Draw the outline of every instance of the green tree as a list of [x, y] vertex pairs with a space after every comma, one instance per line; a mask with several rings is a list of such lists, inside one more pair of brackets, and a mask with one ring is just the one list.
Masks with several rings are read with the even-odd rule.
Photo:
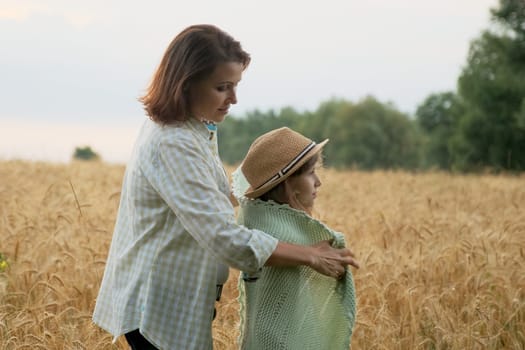
[[419, 137], [415, 125], [408, 116], [398, 111], [391, 105], [381, 103], [371, 96], [356, 104], [346, 103], [339, 103], [334, 115], [327, 120], [326, 135], [331, 140], [326, 147], [327, 164], [342, 167], [354, 166], [365, 169], [388, 168], [404, 168], [409, 169], [417, 167], [419, 162], [419, 155], [418, 151]]
[[423, 135], [422, 166], [426, 168], [435, 166], [442, 169], [450, 169], [452, 161], [451, 148], [451, 143], [460, 119], [464, 113], [464, 108], [457, 95], [453, 92], [444, 92], [429, 95], [422, 104], [419, 105], [416, 111], [416, 119], [421, 131]]
[[242, 160], [253, 140], [262, 134], [278, 127], [287, 126], [318, 142], [329, 137], [330, 141], [325, 148], [326, 162], [328, 166], [346, 167], [355, 166], [366, 169], [385, 168], [414, 168], [418, 166], [419, 158], [419, 136], [414, 122], [390, 105], [381, 103], [370, 96], [357, 104], [341, 99], [334, 99], [321, 103], [317, 111], [300, 113], [290, 107], [283, 108], [277, 113], [271, 110], [267, 112], [254, 111], [241, 118], [228, 117], [219, 127], [219, 147], [222, 159], [228, 164], [236, 164]]
[[86, 147], [76, 147], [73, 155], [73, 159], [80, 160], [99, 160], [100, 158], [101, 157], [88, 146], [84, 146]]
[[333, 138], [333, 135], [330, 134], [332, 129], [334, 129], [331, 125], [333, 122], [335, 117], [340, 111], [351, 107], [354, 103], [341, 99], [335, 98], [322, 102], [314, 112], [306, 114], [298, 123], [298, 127], [300, 132], [314, 140], [320, 141], [329, 138]]
[[494, 29], [483, 32], [481, 36], [471, 44], [466, 66], [463, 70], [458, 82], [459, 94], [465, 104], [466, 112], [459, 122], [458, 130], [451, 144], [454, 165], [459, 169], [472, 170], [488, 166], [492, 169], [525, 170], [525, 131], [523, 126], [525, 95], [525, 2], [521, 0], [500, 0], [499, 8], [492, 10], [492, 19], [496, 25]]

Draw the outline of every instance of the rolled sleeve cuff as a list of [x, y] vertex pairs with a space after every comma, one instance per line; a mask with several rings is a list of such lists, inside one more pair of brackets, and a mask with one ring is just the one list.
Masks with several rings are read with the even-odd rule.
[[278, 244], [278, 239], [258, 230], [252, 230], [257, 234], [252, 235], [249, 244], [252, 248], [255, 254], [257, 265], [252, 266], [248, 266], [248, 268], [244, 269], [244, 272], [251, 274], [256, 273], [264, 266], [266, 262], [275, 250]]

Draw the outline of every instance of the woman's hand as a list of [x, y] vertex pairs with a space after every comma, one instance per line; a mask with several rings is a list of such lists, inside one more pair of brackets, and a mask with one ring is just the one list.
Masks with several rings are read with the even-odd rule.
[[308, 264], [311, 268], [324, 275], [339, 279], [344, 276], [346, 266], [351, 265], [359, 269], [359, 265], [355, 258], [354, 254], [347, 248], [332, 248], [331, 241], [327, 241], [323, 241], [311, 246], [312, 251], [311, 256], [311, 262]]
[[283, 242], [279, 242], [274, 252], [266, 262], [265, 266], [291, 266], [306, 265], [310, 267], [321, 274], [339, 279], [344, 277], [345, 269], [349, 264], [359, 269], [359, 265], [354, 258], [354, 254], [347, 248], [335, 248], [331, 246], [331, 241], [327, 240], [310, 246], [305, 246], [287, 243]]

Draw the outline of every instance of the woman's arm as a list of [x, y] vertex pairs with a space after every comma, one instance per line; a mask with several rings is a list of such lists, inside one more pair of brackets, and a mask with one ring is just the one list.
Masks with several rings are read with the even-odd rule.
[[341, 277], [344, 273], [346, 266], [351, 265], [359, 269], [359, 265], [354, 258], [354, 254], [348, 249], [345, 248], [341, 249], [332, 247], [330, 241], [323, 241], [319, 243], [311, 246], [303, 246], [283, 242], [279, 242], [275, 250], [266, 262], [266, 266], [290, 266], [305, 265], [310, 267], [320, 273], [324, 275], [336, 278]]

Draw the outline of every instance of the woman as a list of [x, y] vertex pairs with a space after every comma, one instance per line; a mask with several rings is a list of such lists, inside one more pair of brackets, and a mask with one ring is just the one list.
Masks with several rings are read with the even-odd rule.
[[[336, 350], [349, 348], [356, 313], [354, 284], [351, 272], [347, 270], [337, 281], [302, 266], [289, 267], [267, 266], [255, 275], [243, 272], [239, 281], [241, 313], [241, 347], [248, 350], [283, 349], [289, 350], [322, 349]], [[318, 144], [288, 128], [280, 128], [267, 133], [256, 139], [250, 148], [240, 168], [234, 172], [234, 191], [241, 205], [238, 221], [249, 228], [265, 231], [280, 240], [296, 244], [309, 245], [325, 240], [332, 240], [335, 247], [344, 248], [344, 237], [311, 217], [315, 199], [321, 183], [316, 171], [322, 149], [328, 139]]]
[[125, 172], [119, 208], [108, 258], [93, 317], [94, 322], [117, 337], [124, 335], [132, 349], [212, 349], [211, 323], [214, 316], [214, 303], [217, 298], [216, 286], [225, 280], [225, 265], [253, 273], [263, 266], [291, 266], [304, 265], [332, 278], [343, 272], [347, 264], [356, 264], [350, 251], [333, 249], [327, 241], [307, 247], [282, 242], [258, 230], [249, 230], [235, 222], [228, 181], [217, 152], [216, 124], [222, 122], [232, 105], [237, 103], [236, 88], [251, 58], [231, 36], [211, 25], [195, 25], [187, 28], [175, 37], [167, 49], [145, 95], [141, 99], [148, 116], [139, 134]]

